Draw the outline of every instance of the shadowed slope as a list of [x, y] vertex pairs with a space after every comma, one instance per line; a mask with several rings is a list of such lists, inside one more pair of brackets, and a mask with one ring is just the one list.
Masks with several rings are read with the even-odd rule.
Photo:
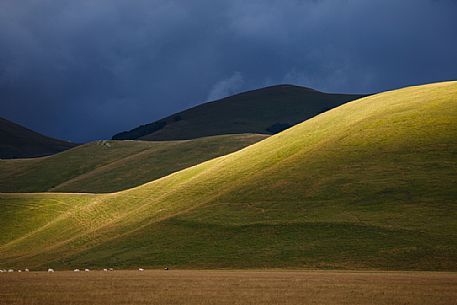
[[188, 139], [197, 138], [205, 136], [225, 134], [248, 133], [273, 134], [344, 103], [362, 97], [362, 95], [334, 94], [324, 93], [303, 87], [288, 85], [279, 85], [259, 89], [242, 93], [215, 101], [202, 104], [152, 123], [138, 127], [127, 132], [123, 132], [113, 136], [113, 139], [167, 140]]
[[0, 118], [0, 159], [27, 158], [45, 156], [54, 154], [71, 148], [76, 146], [76, 144], [51, 138], [38, 133], [2, 118]]
[[43, 192], [47, 191], [60, 192], [112, 192], [134, 187], [207, 160], [230, 153], [264, 139], [266, 135], [245, 134], [241, 135], [224, 135], [184, 141], [162, 141], [158, 142], [144, 141], [99, 141], [80, 146], [57, 155], [43, 158], [8, 160], [0, 160], [0, 192]]
[[[457, 189], [457, 82], [449, 82], [387, 92], [346, 104], [316, 117], [268, 139], [232, 154], [209, 161], [136, 188], [115, 194], [101, 195], [91, 199], [81, 198], [85, 202], [53, 218], [50, 225], [38, 226], [34, 231], [24, 229], [20, 221], [7, 218], [6, 229], [16, 226], [21, 233], [13, 235], [0, 246], [0, 258], [5, 264], [19, 266], [26, 264], [40, 266], [112, 265], [125, 267], [170, 265], [188, 267], [283, 267], [457, 270]], [[1, 195], [1, 206], [8, 211], [19, 211], [35, 200], [52, 200], [56, 194], [38, 195]]]

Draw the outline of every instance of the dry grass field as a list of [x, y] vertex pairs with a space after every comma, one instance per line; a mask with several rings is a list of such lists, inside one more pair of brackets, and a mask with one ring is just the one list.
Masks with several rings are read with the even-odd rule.
[[360, 304], [393, 305], [401, 304], [434, 305], [450, 305], [457, 304], [457, 273], [409, 272], [346, 272], [324, 271], [208, 271], [176, 270], [170, 271], [156, 270], [148, 271], [143, 272], [135, 271], [121, 271], [107, 272], [95, 271], [87, 273], [61, 272], [49, 273], [41, 272], [19, 273], [0, 273], [0, 304], [28, 305], [79, 304], [115, 305], [122, 304], [218, 304], [317, 304], [321, 305], [344, 304], [356, 305]]

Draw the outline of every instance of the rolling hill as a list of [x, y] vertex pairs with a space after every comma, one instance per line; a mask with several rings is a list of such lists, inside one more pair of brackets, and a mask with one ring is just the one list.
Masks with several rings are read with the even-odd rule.
[[114, 192], [137, 186], [210, 159], [233, 152], [268, 137], [265, 135], [243, 134], [241, 135], [225, 135], [202, 138], [191, 140], [154, 142], [150, 141], [98, 141], [79, 146], [55, 155], [41, 158], [6, 160], [0, 160], [0, 192], [78, 192], [101, 193]]
[[76, 144], [51, 138], [38, 133], [0, 117], [0, 159], [27, 158], [45, 156], [54, 154], [71, 148], [76, 146]]
[[138, 139], [143, 140], [173, 140], [190, 139], [214, 135], [250, 133], [265, 134], [274, 134], [314, 116], [349, 101], [362, 97], [361, 95], [329, 94], [303, 87], [288, 85], [279, 85], [246, 92], [211, 102], [205, 103], [149, 124], [138, 127], [129, 131], [120, 133], [113, 136], [114, 140]]
[[113, 194], [0, 194], [0, 268], [17, 267], [45, 268], [104, 267], [151, 267], [166, 266], [192, 268], [262, 268], [266, 267], [407, 270], [457, 270], [457, 82], [447, 82], [403, 89], [379, 94], [351, 102], [322, 114], [258, 143], [228, 155], [216, 158], [135, 188]]

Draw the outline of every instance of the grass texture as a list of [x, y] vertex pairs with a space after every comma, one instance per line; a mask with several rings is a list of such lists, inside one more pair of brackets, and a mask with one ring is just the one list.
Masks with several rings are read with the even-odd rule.
[[60, 268], [113, 266], [117, 268], [167, 266], [189, 268], [295, 268], [395, 270], [457, 270], [457, 81], [402, 89], [376, 95], [345, 104], [258, 143], [228, 155], [216, 158], [129, 190], [108, 194], [0, 194], [0, 261], [4, 268], [46, 268], [50, 266]]
[[322, 304], [331, 305], [341, 304], [364, 305], [368, 304], [389, 305], [407, 304], [424, 305], [452, 305], [456, 303], [457, 295], [457, 275], [453, 273], [395, 272], [377, 272], [279, 271], [203, 271], [199, 270], [191, 271], [174, 270], [170, 271], [148, 270], [144, 272], [128, 271], [102, 272], [98, 271], [77, 273], [69, 272], [43, 273], [24, 273], [0, 274], [0, 305], [45, 305], [64, 304], [81, 305], [86, 304], [109, 305], [132, 304], [182, 304], [197, 305], [251, 304], [318, 305]]
[[0, 160], [0, 192], [73, 192], [106, 193], [132, 188], [210, 159], [230, 153], [267, 138], [267, 135], [247, 134], [214, 136], [192, 140], [151, 142], [147, 141], [98, 141], [77, 147], [59, 154], [42, 158], [7, 160]]

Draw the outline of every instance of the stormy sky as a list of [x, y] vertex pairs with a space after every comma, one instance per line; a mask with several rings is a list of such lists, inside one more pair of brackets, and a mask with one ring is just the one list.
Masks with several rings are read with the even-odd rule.
[[203, 102], [246, 90], [281, 83], [297, 84], [329, 92], [367, 93], [438, 81], [457, 79], [457, 0], [451, 0], [135, 0], [0, 0], [0, 116], [4, 117], [51, 136], [78, 142], [111, 137], [115, 133], [143, 124]]

